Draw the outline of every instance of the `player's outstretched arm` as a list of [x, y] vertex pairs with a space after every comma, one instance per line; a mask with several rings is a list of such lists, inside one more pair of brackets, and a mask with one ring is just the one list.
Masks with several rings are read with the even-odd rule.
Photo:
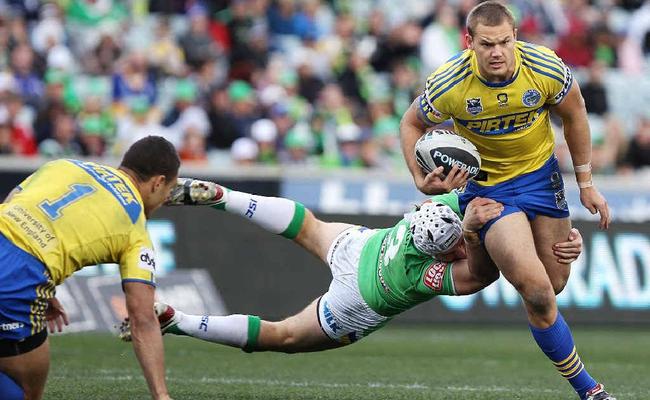
[[591, 159], [592, 153], [591, 140], [587, 116], [584, 100], [581, 94], [578, 83], [574, 81], [571, 89], [561, 103], [553, 108], [563, 120], [564, 134], [573, 162], [577, 182], [580, 189], [580, 198], [583, 205], [593, 214], [600, 213], [600, 229], [607, 229], [611, 221], [611, 217], [608, 205], [605, 199], [597, 189], [592, 182]]
[[142, 369], [153, 399], [165, 400], [169, 399], [165, 381], [164, 352], [160, 326], [153, 307], [155, 288], [147, 284], [136, 282], [125, 282], [123, 286], [126, 298], [126, 304], [129, 316], [133, 344], [135, 352]]
[[498, 279], [499, 275], [499, 271], [479, 239], [478, 232], [488, 221], [500, 215], [503, 210], [503, 205], [491, 199], [485, 198], [475, 198], [468, 204], [463, 220], [463, 233], [467, 255], [466, 259], [456, 261], [454, 265], [454, 283], [456, 291], [458, 295], [464, 295], [474, 293], [482, 289]]

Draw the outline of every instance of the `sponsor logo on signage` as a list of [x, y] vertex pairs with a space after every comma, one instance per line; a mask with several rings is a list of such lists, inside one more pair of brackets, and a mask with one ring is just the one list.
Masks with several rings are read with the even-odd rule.
[[438, 292], [442, 291], [444, 275], [448, 264], [443, 262], [436, 262], [428, 267], [424, 275], [423, 281], [424, 285], [430, 288], [434, 291]]

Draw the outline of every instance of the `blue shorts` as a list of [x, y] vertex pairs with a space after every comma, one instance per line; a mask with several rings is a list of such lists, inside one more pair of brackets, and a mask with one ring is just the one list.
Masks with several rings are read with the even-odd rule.
[[542, 167], [537, 170], [498, 184], [493, 186], [482, 186], [473, 181], [469, 181], [464, 191], [459, 196], [459, 203], [461, 211], [464, 215], [468, 202], [477, 197], [489, 198], [504, 204], [504, 209], [499, 217], [488, 221], [479, 232], [481, 240], [484, 240], [487, 231], [491, 225], [504, 216], [517, 212], [524, 212], [529, 220], [533, 220], [537, 215], [541, 215], [556, 218], [566, 218], [570, 216], [565, 194], [564, 185], [557, 159], [554, 154]]
[[0, 340], [22, 340], [39, 333], [46, 328], [45, 313], [49, 299], [55, 295], [55, 286], [49, 275], [47, 268], [40, 260], [16, 246], [0, 233]]

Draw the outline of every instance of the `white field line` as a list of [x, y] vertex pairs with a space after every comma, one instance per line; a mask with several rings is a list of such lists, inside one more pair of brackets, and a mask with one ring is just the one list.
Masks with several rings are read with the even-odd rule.
[[[516, 388], [491, 385], [493, 386], [435, 386], [421, 383], [403, 384], [395, 384], [382, 382], [350, 383], [298, 381], [274, 379], [226, 378], [211, 377], [191, 378], [179, 378], [168, 375], [167, 381], [195, 384], [249, 385], [287, 387], [321, 388], [364, 389], [384, 389], [427, 391], [442, 391], [464, 393], [539, 393], [563, 395], [570, 395], [570, 388], [556, 389]], [[117, 370], [105, 369], [96, 371], [100, 374], [85, 377], [86, 380], [120, 381], [143, 380], [142, 375], [120, 374]], [[631, 391], [615, 392], [617, 396], [634, 397], [643, 395], [647, 396], [648, 392], [641, 391], [637, 392]]]
[[[382, 389], [411, 390], [443, 390], [455, 392], [501, 392], [508, 393], [512, 392], [517, 393], [527, 392], [532, 393], [561, 393], [564, 391], [548, 389], [512, 388], [494, 386], [451, 386], [441, 387], [418, 383], [408, 384], [395, 384], [380, 382], [354, 383], [321, 382], [307, 381], [298, 381], [274, 379], [225, 378], [201, 377], [203, 378], [182, 378], [168, 377], [167, 380], [185, 383], [219, 384], [226, 385], [247, 385], [322, 388], [359, 388]], [[100, 370], [100, 375], [90, 376], [85, 377], [86, 380], [126, 381], [135, 380], [143, 380], [142, 376], [138, 375], [122, 374], [115, 374], [110, 370]]]

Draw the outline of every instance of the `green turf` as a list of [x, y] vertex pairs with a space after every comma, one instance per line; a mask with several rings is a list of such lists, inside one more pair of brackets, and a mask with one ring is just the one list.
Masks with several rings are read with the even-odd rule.
[[[389, 327], [347, 348], [318, 353], [292, 355], [265, 353], [246, 354], [238, 350], [189, 339], [165, 336], [167, 374], [171, 393], [175, 399], [328, 399], [336, 400], [421, 399], [500, 399], [576, 399], [571, 388], [557, 373], [537, 348], [525, 327], [499, 328], [480, 326], [432, 326], [404, 328]], [[148, 393], [130, 345], [125, 344], [108, 335], [73, 334], [51, 338], [52, 364], [45, 399], [147, 399]], [[643, 329], [577, 328], [574, 333], [581, 356], [592, 375], [604, 382], [609, 390], [621, 400], [650, 399], [650, 334]]]

